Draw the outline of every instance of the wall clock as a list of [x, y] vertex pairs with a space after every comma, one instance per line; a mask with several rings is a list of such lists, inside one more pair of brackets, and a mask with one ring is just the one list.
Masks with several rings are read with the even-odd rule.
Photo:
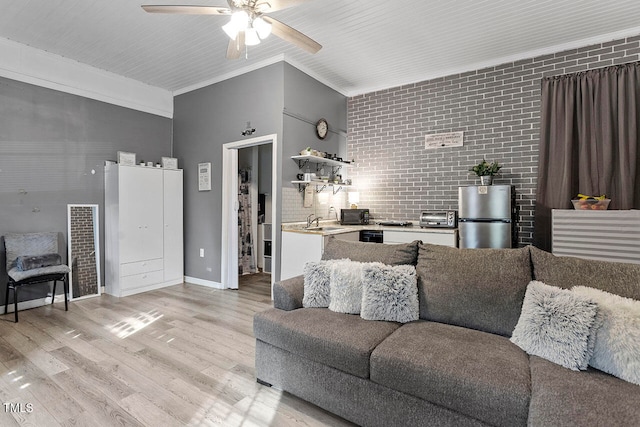
[[316, 134], [319, 139], [325, 139], [328, 133], [328, 123], [326, 119], [322, 118], [316, 123]]

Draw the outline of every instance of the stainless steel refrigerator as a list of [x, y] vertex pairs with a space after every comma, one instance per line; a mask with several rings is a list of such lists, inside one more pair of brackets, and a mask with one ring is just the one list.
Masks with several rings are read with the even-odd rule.
[[509, 185], [492, 185], [488, 186], [471, 186], [459, 187], [459, 219], [458, 223], [459, 233], [459, 248], [511, 248], [513, 244], [515, 228], [515, 204], [513, 187]]

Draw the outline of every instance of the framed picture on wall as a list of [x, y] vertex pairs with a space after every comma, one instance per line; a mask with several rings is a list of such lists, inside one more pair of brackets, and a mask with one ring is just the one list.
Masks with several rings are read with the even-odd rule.
[[163, 157], [161, 158], [162, 166], [163, 168], [170, 169], [177, 169], [178, 167], [178, 163], [177, 158]]
[[136, 164], [136, 153], [126, 152], [122, 151], [118, 151], [117, 154], [117, 163], [123, 165], [130, 165], [132, 166]]

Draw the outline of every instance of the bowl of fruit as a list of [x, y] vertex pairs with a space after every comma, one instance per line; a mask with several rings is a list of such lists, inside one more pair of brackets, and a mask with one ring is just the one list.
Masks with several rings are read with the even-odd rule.
[[597, 196], [590, 196], [582, 194], [578, 194], [576, 199], [571, 200], [575, 210], [607, 210], [611, 199], [607, 199], [605, 195]]

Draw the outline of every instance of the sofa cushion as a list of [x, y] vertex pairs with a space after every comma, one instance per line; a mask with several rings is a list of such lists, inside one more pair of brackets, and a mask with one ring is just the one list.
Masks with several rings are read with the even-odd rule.
[[547, 285], [539, 281], [531, 281], [528, 285], [523, 304], [521, 316], [512, 334], [511, 341], [529, 354], [539, 356], [573, 370], [585, 370], [593, 352], [596, 332], [602, 320], [598, 315], [598, 306], [592, 299], [570, 291]]
[[602, 319], [602, 324], [595, 333], [595, 347], [589, 363], [593, 367], [640, 386], [640, 301], [626, 298], [593, 288], [579, 286], [572, 288], [572, 292], [589, 298], [597, 303], [599, 312]]
[[532, 246], [530, 247], [534, 278], [547, 284], [569, 289], [575, 286], [586, 286], [595, 288], [625, 297], [640, 300], [640, 265], [583, 259], [575, 257], [561, 256], [556, 256]]
[[528, 356], [505, 337], [465, 328], [433, 322], [419, 321], [403, 325], [375, 349], [371, 357], [371, 379], [375, 382], [393, 389], [415, 396], [493, 425], [526, 425], [530, 393], [530, 378]]
[[419, 304], [417, 288], [417, 280], [415, 267], [410, 265], [390, 266], [379, 263], [368, 263], [363, 266], [362, 277], [363, 286], [362, 293], [361, 317], [368, 320], [377, 320], [394, 321], [402, 323], [418, 320], [419, 316]]
[[254, 335], [258, 339], [297, 355], [363, 378], [369, 378], [369, 358], [375, 347], [399, 327], [399, 324], [390, 322], [374, 322], [365, 320], [356, 315], [336, 313], [324, 308], [305, 308], [291, 311], [270, 309], [254, 315]]
[[323, 261], [334, 263], [331, 269], [330, 280], [330, 301], [328, 307], [331, 311], [350, 314], [360, 314], [362, 299], [362, 281], [361, 276], [364, 263], [347, 260], [337, 260], [335, 261]]
[[325, 241], [324, 251], [322, 257], [323, 260], [336, 259], [351, 259], [352, 261], [367, 262], [380, 262], [391, 265], [398, 265], [407, 264], [416, 265], [418, 249], [418, 240], [410, 243], [394, 244], [384, 244], [365, 242], [352, 242], [336, 239], [335, 236], [331, 236]]
[[417, 270], [420, 301], [420, 318], [467, 327], [506, 336], [510, 336], [518, 320], [527, 284], [531, 281], [531, 268], [528, 248], [514, 249], [460, 249], [428, 244], [420, 244]]
[[530, 361], [532, 390], [529, 417], [529, 426], [535, 427], [558, 426], [640, 426], [640, 387], [591, 368], [586, 371], [572, 371], [536, 356], [531, 356]]
[[328, 307], [330, 303], [330, 282], [333, 265], [339, 261], [330, 260], [325, 261], [312, 261], [305, 263], [303, 268], [304, 286], [304, 292], [302, 301], [303, 307], [307, 308], [314, 307]]

